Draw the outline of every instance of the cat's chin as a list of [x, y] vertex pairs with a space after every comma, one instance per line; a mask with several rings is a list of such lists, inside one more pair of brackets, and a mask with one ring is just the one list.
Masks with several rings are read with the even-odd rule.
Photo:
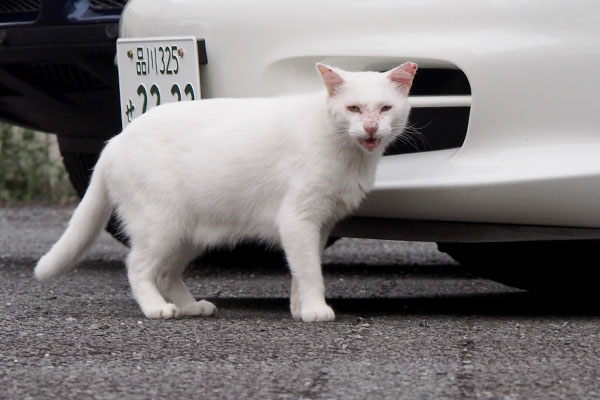
[[369, 139], [360, 139], [360, 144], [366, 151], [371, 152], [377, 148], [381, 143], [381, 139], [371, 138], [367, 138]]

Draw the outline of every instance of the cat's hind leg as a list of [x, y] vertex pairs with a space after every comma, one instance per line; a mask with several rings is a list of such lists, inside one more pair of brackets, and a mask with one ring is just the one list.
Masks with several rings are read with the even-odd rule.
[[179, 317], [181, 313], [180, 309], [173, 303], [168, 303], [158, 290], [157, 284], [158, 276], [162, 269], [165, 259], [155, 252], [148, 249], [137, 247], [133, 244], [132, 249], [127, 259], [127, 263], [128, 277], [134, 299], [135, 299], [146, 317], [155, 319], [159, 318], [166, 319]]
[[164, 297], [175, 304], [179, 309], [182, 315], [193, 316], [210, 316], [216, 314], [216, 307], [211, 303], [205, 300], [196, 301], [196, 300], [183, 281], [182, 275], [189, 262], [198, 254], [192, 247], [184, 248], [177, 252], [170, 261], [168, 267], [161, 273], [158, 286], [161, 293]]

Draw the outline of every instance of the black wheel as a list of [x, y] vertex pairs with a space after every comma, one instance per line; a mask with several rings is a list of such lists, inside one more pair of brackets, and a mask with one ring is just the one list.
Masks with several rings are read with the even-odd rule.
[[[64, 165], [69, 177], [71, 183], [80, 198], [82, 198], [88, 186], [93, 169], [99, 157], [99, 153], [84, 153], [65, 150], [65, 146], [61, 146], [59, 141], [59, 145]], [[128, 245], [128, 237], [121, 231], [118, 220], [113, 214], [106, 228], [109, 233], [123, 244]]]
[[528, 242], [492, 243], [438, 243], [439, 250], [447, 253], [457, 261], [478, 275], [510, 286], [533, 291], [546, 292], [558, 290], [562, 292], [581, 293], [597, 288], [597, 279], [600, 275], [600, 266], [597, 260], [597, 254], [600, 247], [600, 241], [593, 240], [583, 241], [550, 241]]

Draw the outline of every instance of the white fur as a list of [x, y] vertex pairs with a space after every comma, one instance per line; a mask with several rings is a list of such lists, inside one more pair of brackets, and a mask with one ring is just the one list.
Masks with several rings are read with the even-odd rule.
[[[90, 186], [62, 237], [35, 267], [35, 276], [42, 280], [64, 273], [75, 266], [115, 209], [131, 242], [131, 250], [127, 260], [128, 276], [134, 297], [148, 318], [171, 318], [183, 315], [211, 315], [217, 310], [211, 303], [194, 299], [180, 277], [188, 262], [209, 247], [225, 244], [232, 245], [248, 237], [283, 246], [292, 274], [291, 309], [294, 318], [309, 321], [334, 320], [334, 312], [325, 302], [320, 257], [325, 242], [334, 223], [357, 207], [373, 183], [377, 163], [387, 145], [402, 132], [409, 112], [406, 96], [385, 74], [372, 72], [351, 73], [335, 69], [345, 82], [333, 96], [324, 91], [316, 94], [274, 98], [240, 99], [217, 99], [167, 104], [156, 108], [132, 122], [125, 131], [108, 142], [96, 166]], [[376, 111], [384, 104], [392, 105], [392, 110], [380, 114], [378, 137], [382, 143], [370, 152], [360, 141], [370, 136], [362, 129], [364, 118], [347, 110], [354, 103]]]

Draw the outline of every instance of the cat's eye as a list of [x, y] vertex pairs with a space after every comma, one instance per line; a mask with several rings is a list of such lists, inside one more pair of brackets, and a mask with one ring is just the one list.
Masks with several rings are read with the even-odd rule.
[[386, 105], [381, 108], [381, 112], [386, 112], [390, 110], [391, 110], [392, 106], [388, 105]]
[[355, 105], [351, 105], [353, 106], [347, 106], [347, 109], [351, 112], [356, 113], [360, 112], [360, 107]]

